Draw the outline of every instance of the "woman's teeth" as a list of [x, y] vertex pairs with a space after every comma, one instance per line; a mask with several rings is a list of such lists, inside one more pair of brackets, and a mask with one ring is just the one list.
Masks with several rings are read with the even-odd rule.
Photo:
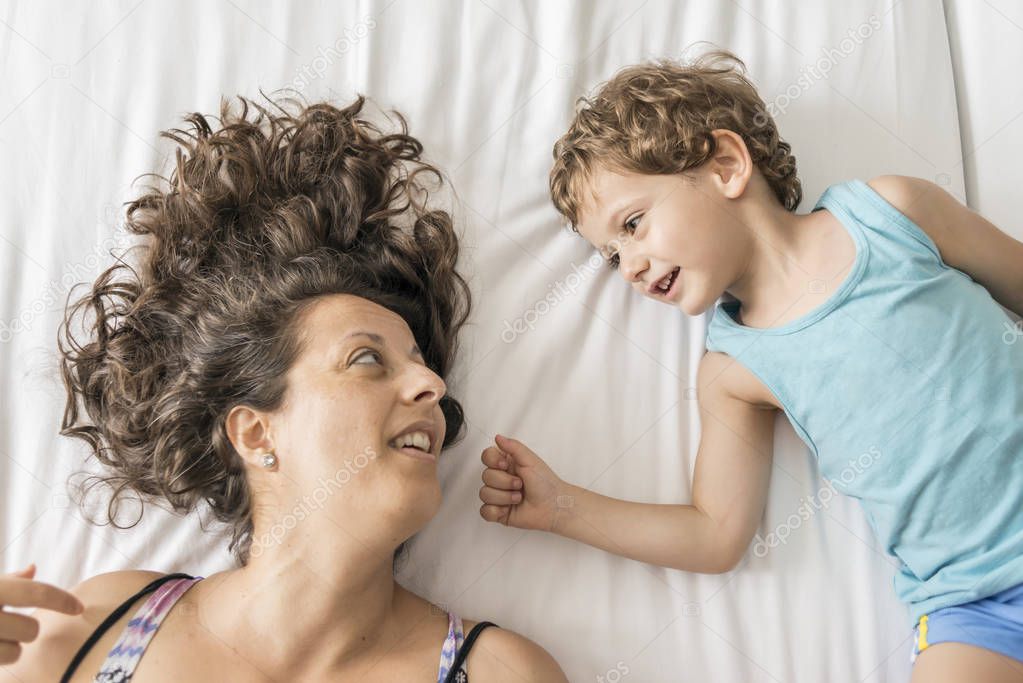
[[429, 435], [424, 432], [414, 432], [402, 436], [392, 441], [392, 446], [399, 448], [408, 446], [414, 448], [430, 453], [431, 444]]

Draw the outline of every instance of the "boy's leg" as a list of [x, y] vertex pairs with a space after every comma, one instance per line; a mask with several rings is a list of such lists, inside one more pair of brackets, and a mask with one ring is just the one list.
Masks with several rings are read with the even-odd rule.
[[945, 642], [929, 646], [917, 656], [912, 671], [911, 683], [961, 683], [965, 681], [972, 683], [1023, 683], [1023, 662], [983, 648], [958, 642]]

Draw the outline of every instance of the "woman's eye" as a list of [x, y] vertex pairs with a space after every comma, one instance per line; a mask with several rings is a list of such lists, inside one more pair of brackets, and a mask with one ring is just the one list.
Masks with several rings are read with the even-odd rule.
[[374, 350], [366, 350], [363, 352], [358, 354], [352, 361], [351, 365], [360, 364], [370, 364], [362, 362], [364, 358], [369, 358], [378, 364], [382, 363], [382, 358], [381, 354]]
[[628, 219], [624, 224], [627, 230], [634, 232], [638, 229], [638, 225], [643, 215], [639, 214]]

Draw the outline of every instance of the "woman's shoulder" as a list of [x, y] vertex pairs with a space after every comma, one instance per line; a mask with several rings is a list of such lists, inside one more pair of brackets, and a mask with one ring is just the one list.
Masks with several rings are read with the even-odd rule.
[[99, 574], [84, 580], [70, 590], [82, 601], [91, 600], [102, 602], [117, 600], [117, 605], [128, 597], [156, 579], [166, 575], [166, 573], [148, 570], [120, 570]]
[[[467, 658], [465, 667], [470, 679], [499, 683], [507, 682], [536, 681], [559, 683], [568, 679], [554, 658], [539, 644], [513, 631], [495, 626], [490, 626], [481, 630]], [[467, 635], [478, 622], [463, 618], [463, 631]]]
[[32, 642], [26, 644], [18, 661], [6, 668], [5, 674], [7, 678], [0, 677], [0, 681], [49, 680], [59, 680], [73, 657], [81, 646], [112, 611], [128, 598], [155, 579], [165, 575], [159, 572], [140, 570], [123, 570], [96, 575], [81, 582], [68, 590], [82, 601], [85, 608], [80, 615], [67, 615], [47, 610], [36, 610], [30, 615], [39, 621], [39, 636]]

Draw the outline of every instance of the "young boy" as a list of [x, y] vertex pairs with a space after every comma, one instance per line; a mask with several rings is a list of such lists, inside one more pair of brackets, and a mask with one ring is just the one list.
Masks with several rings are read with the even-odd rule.
[[795, 214], [802, 195], [794, 158], [735, 55], [715, 51], [687, 66], [665, 61], [630, 67], [619, 72], [578, 110], [568, 132], [555, 144], [550, 186], [555, 207], [637, 292], [694, 316], [709, 310], [722, 295], [730, 296], [715, 310], [698, 374], [701, 434], [690, 505], [652, 505], [612, 499], [564, 482], [524, 443], [500, 436], [483, 454], [482, 518], [507, 525], [551, 531], [638, 561], [689, 571], [726, 572], [738, 565], [762, 519], [771, 468], [775, 416], [781, 409], [839, 491], [859, 499], [881, 544], [901, 561], [894, 589], [909, 607], [914, 627], [914, 681], [1023, 681], [1023, 347], [1002, 340], [1009, 318], [998, 303], [1023, 315], [1023, 246], [929, 181], [892, 175], [831, 185], [808, 214]]

